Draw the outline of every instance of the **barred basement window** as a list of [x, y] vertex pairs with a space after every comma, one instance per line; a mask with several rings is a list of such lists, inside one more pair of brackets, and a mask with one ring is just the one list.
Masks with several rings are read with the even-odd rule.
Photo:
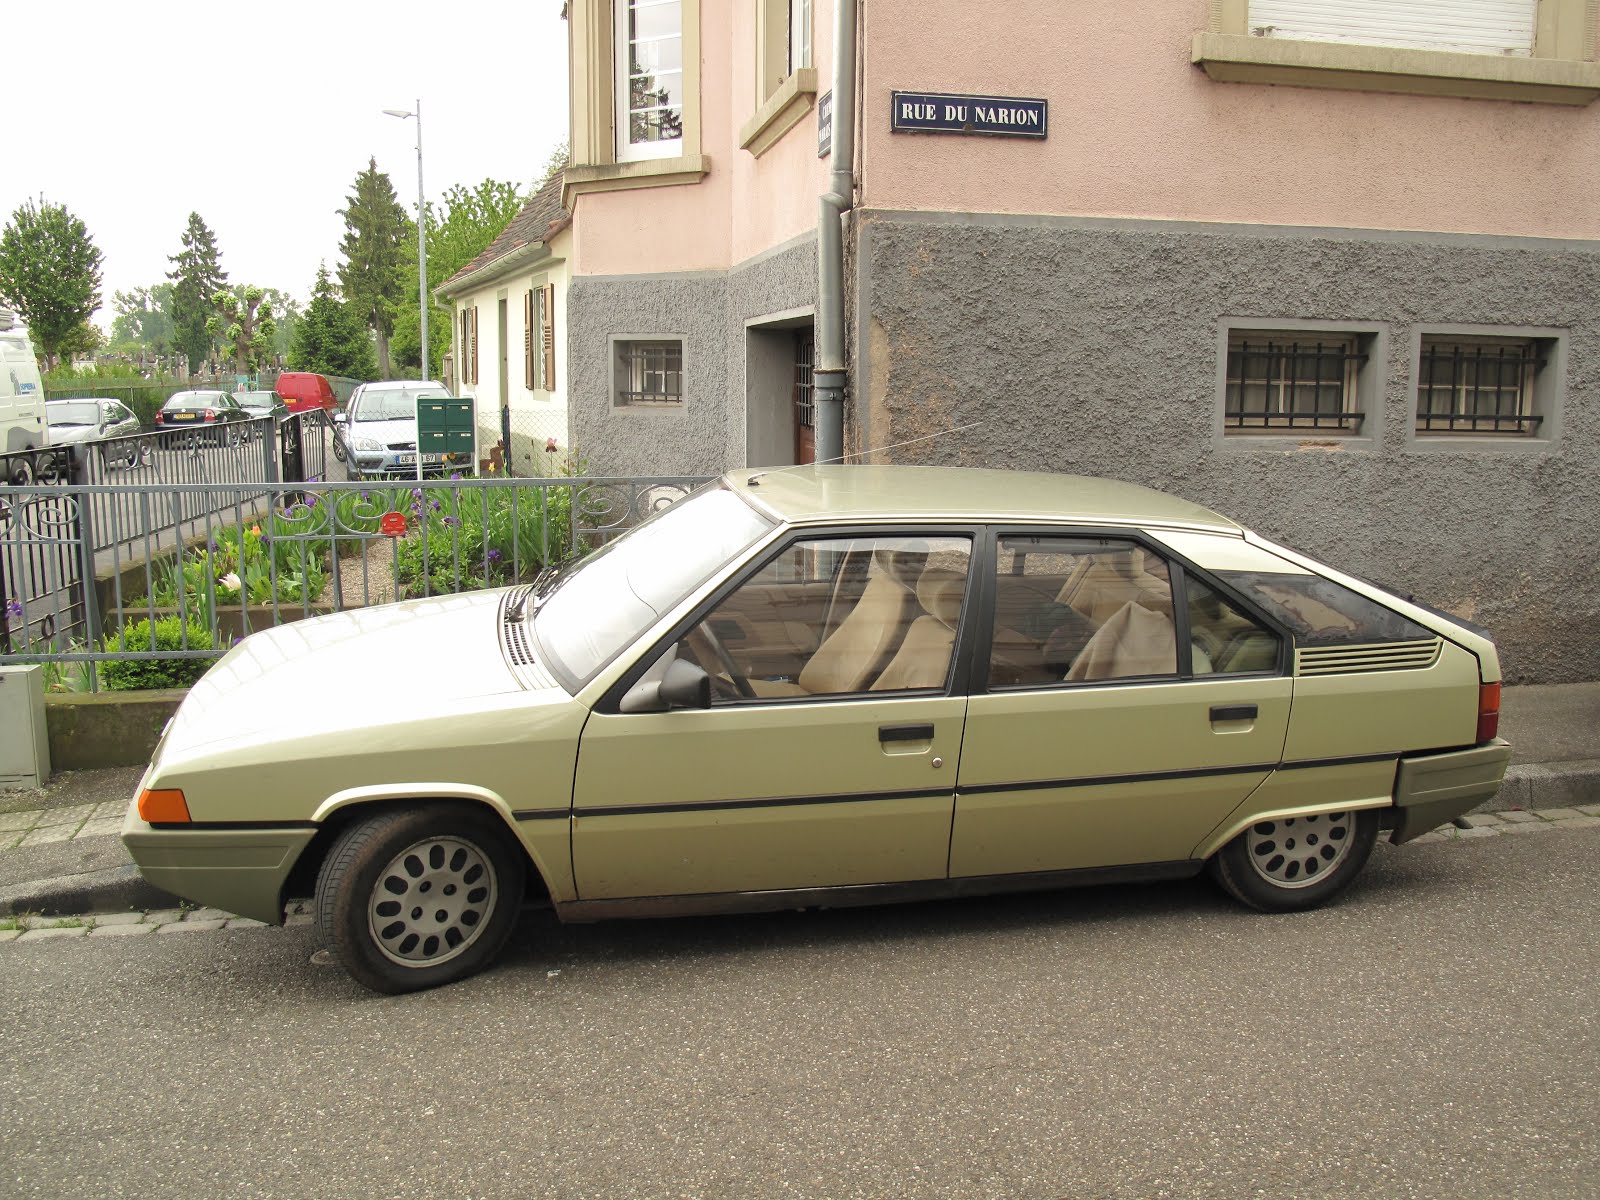
[[1503, 434], [1517, 436], [1535, 436], [1543, 419], [1535, 404], [1535, 379], [1549, 360], [1540, 339], [1462, 338], [1424, 335], [1420, 347], [1416, 432], [1420, 434]]
[[680, 405], [683, 400], [683, 347], [681, 341], [654, 340], [650, 341], [618, 341], [614, 343], [615, 403], [619, 406], [655, 406]]
[[1252, 330], [1229, 335], [1223, 427], [1228, 434], [1310, 430], [1355, 433], [1362, 422], [1357, 385], [1360, 369], [1368, 357], [1355, 334]]

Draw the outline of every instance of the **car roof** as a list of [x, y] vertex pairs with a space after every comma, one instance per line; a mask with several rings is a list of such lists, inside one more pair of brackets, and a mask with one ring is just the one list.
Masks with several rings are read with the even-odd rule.
[[1228, 518], [1183, 499], [1123, 481], [1076, 475], [946, 467], [857, 465], [830, 465], [733, 471], [724, 477], [728, 484], [774, 516], [787, 521], [850, 520], [891, 518], [999, 522], [1153, 526], [1195, 529], [1238, 535], [1243, 528]]

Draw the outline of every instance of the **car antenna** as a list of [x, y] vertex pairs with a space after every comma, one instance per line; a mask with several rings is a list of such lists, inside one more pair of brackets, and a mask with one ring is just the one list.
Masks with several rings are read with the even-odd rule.
[[[915, 438], [884, 446], [869, 448], [859, 453], [862, 455], [869, 455], [896, 449], [971, 429], [983, 425], [985, 421], [979, 420], [960, 426], [949, 428]], [[823, 465], [830, 463], [842, 463], [851, 455], [843, 454], [836, 457], [759, 472], [746, 480], [747, 486], [758, 486], [760, 480], [767, 476], [785, 473], [808, 466]]]

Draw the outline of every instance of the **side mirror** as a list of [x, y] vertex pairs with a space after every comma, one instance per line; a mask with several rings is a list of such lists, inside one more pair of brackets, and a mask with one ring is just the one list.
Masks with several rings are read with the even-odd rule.
[[674, 708], [709, 708], [711, 700], [711, 683], [709, 675], [701, 668], [686, 660], [676, 659], [667, 668], [660, 681], [647, 680], [639, 682], [622, 697], [618, 708], [624, 713], [664, 712]]
[[334, 423], [341, 426], [346, 424], [348, 420], [347, 414], [342, 412], [334, 414], [333, 419]]

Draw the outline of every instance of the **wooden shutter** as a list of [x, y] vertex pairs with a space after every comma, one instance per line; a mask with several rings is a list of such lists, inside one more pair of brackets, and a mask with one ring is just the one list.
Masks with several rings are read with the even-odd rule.
[[555, 370], [555, 328], [554, 315], [555, 293], [554, 284], [543, 287], [543, 300], [541, 318], [541, 335], [543, 355], [543, 370], [544, 388], [552, 392], [556, 389]]
[[537, 386], [534, 349], [534, 291], [530, 288], [524, 295], [525, 370], [525, 387], [531, 391]]
[[1249, 27], [1257, 36], [1366, 44], [1497, 55], [1530, 56], [1533, 48], [1537, 0], [1249, 0]]

